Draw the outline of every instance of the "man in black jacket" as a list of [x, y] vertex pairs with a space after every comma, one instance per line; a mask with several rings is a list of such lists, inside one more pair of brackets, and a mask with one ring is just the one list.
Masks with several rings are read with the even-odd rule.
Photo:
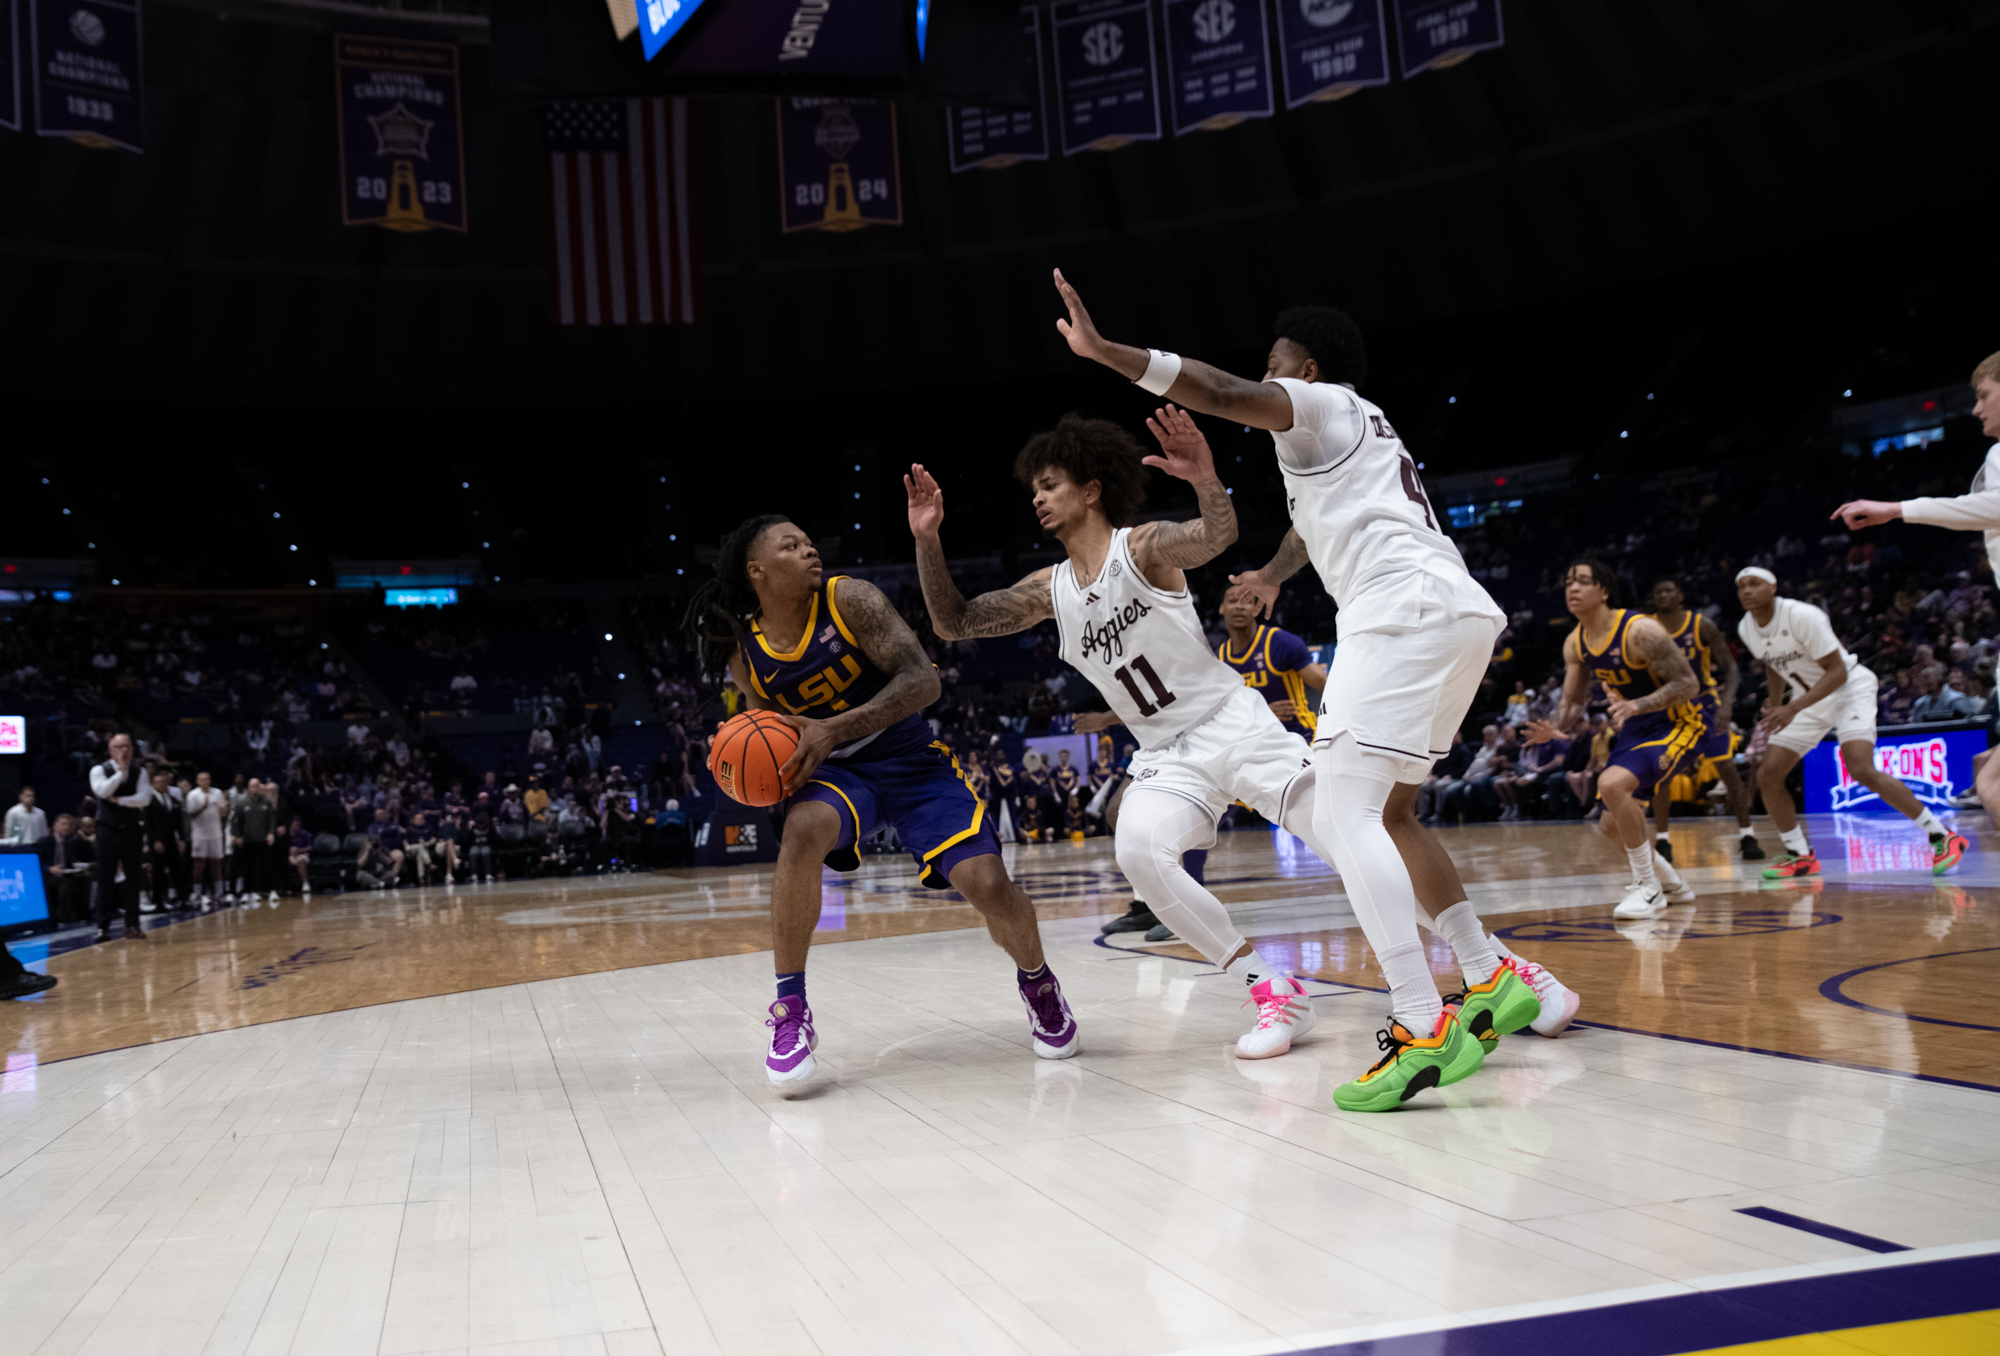
[[153, 788], [134, 756], [134, 743], [129, 733], [119, 732], [110, 739], [108, 760], [92, 767], [89, 776], [91, 790], [98, 803], [96, 830], [97, 910], [98, 942], [111, 940], [110, 922], [113, 912], [123, 912], [127, 940], [144, 940], [139, 911], [139, 896], [144, 844], [143, 812], [153, 799]]
[[156, 910], [167, 910], [176, 895], [181, 862], [184, 858], [186, 833], [183, 815], [171, 798], [169, 776], [164, 770], [154, 772], [150, 779], [154, 792], [153, 801], [142, 811], [142, 823], [148, 851], [148, 888], [151, 907]]

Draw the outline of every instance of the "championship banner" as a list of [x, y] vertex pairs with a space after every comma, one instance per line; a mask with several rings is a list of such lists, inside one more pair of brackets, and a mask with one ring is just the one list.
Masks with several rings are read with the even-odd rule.
[[453, 43], [338, 33], [334, 34], [343, 224], [350, 226], [374, 225], [405, 232], [467, 229], [458, 49]]
[[1060, 0], [1050, 7], [1054, 43], [1058, 117], [1063, 154], [1113, 149], [1137, 140], [1158, 140], [1162, 134], [1158, 103], [1152, 11], [1148, 0]]
[[878, 99], [781, 98], [777, 102], [783, 230], [787, 233], [808, 230], [844, 232], [872, 225], [902, 225], [897, 122], [894, 104]]
[[1046, 98], [1043, 68], [1040, 10], [1032, 6], [1021, 10], [1029, 77], [1027, 83], [1035, 99], [1033, 108], [989, 107], [951, 107], [946, 110], [948, 150], [953, 173], [976, 169], [999, 169], [1027, 160], [1047, 160], [1049, 151], [1045, 114]]
[[1503, 45], [1504, 35], [1499, 0], [1395, 0], [1402, 74], [1405, 79], [1425, 70], [1445, 68], [1460, 63], [1475, 52]]
[[22, 87], [19, 0], [0, 0], [0, 23], [4, 23], [4, 30], [0, 30], [0, 125], [19, 132], [22, 125]]
[[1163, 0], [1174, 134], [1225, 128], [1251, 118], [1270, 117], [1274, 111], [1272, 77], [1262, 0]]
[[1340, 99], [1362, 88], [1387, 84], [1390, 78], [1386, 25], [1381, 0], [1275, 0], [1287, 108]]
[[67, 136], [87, 146], [143, 151], [140, 15], [136, 3], [119, 3], [115, 0], [26, 0], [29, 6], [36, 129], [42, 136]]

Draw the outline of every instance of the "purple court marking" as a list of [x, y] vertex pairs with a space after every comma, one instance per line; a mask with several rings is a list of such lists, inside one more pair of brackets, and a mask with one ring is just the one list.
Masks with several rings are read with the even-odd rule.
[[1602, 1022], [1577, 1019], [1571, 1023], [1571, 1027], [1583, 1027], [1649, 1037], [1675, 1042], [1772, 1057], [1816, 1065], [1880, 1074], [1888, 1076], [1969, 1089], [2000, 1093], [2000, 1085], [1854, 1063], [1748, 1045], [1666, 1033]]
[[1723, 1289], [1484, 1324], [1366, 1340], [1312, 1349], [1301, 1356], [1527, 1356], [1539, 1352], [1617, 1352], [1621, 1356], [1668, 1356], [1761, 1341], [1986, 1310], [2000, 1291], [2000, 1256], [1989, 1254]]
[[1921, 1016], [1877, 1007], [1846, 996], [1841, 990], [1845, 982], [1868, 972], [1891, 967], [1951, 957], [2000, 951], [2000, 947], [1987, 947], [1907, 958], [1863, 966], [1828, 979], [1819, 986], [1821, 996], [1831, 1001], [1871, 1013], [1915, 1022], [1982, 1031], [2000, 1031], [2000, 1027], [1976, 1023]]
[[1894, 1243], [1869, 1235], [1826, 1224], [1769, 1207], [1758, 1206], [1736, 1209], [1736, 1213], [1796, 1229], [1877, 1253], [1891, 1253], [1911, 1250], [1908, 1246]]

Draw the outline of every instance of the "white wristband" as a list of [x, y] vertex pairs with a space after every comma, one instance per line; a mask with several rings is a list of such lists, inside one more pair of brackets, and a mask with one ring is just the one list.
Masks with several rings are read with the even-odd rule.
[[1155, 396], [1164, 396], [1170, 388], [1180, 373], [1182, 362], [1179, 355], [1151, 348], [1149, 361], [1146, 370], [1134, 383]]

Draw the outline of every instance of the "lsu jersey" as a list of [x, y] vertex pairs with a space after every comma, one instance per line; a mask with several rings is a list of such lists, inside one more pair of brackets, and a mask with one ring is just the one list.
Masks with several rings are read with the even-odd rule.
[[[754, 620], [742, 652], [752, 690], [760, 697], [796, 716], [821, 720], [866, 703], [886, 688], [891, 676], [875, 666], [861, 649], [838, 611], [836, 590], [845, 576], [825, 578], [813, 594], [803, 635], [788, 651], [775, 647]], [[933, 737], [929, 726], [919, 713], [911, 713], [887, 728], [835, 748], [829, 758], [900, 756], [929, 745]]]
[[1309, 700], [1302, 671], [1313, 663], [1310, 647], [1294, 634], [1274, 626], [1260, 625], [1240, 652], [1228, 638], [1217, 648], [1218, 657], [1241, 676], [1245, 685], [1258, 691], [1268, 703], [1290, 700], [1296, 713], [1293, 719], [1283, 722], [1288, 729], [1312, 739], [1318, 718]]

